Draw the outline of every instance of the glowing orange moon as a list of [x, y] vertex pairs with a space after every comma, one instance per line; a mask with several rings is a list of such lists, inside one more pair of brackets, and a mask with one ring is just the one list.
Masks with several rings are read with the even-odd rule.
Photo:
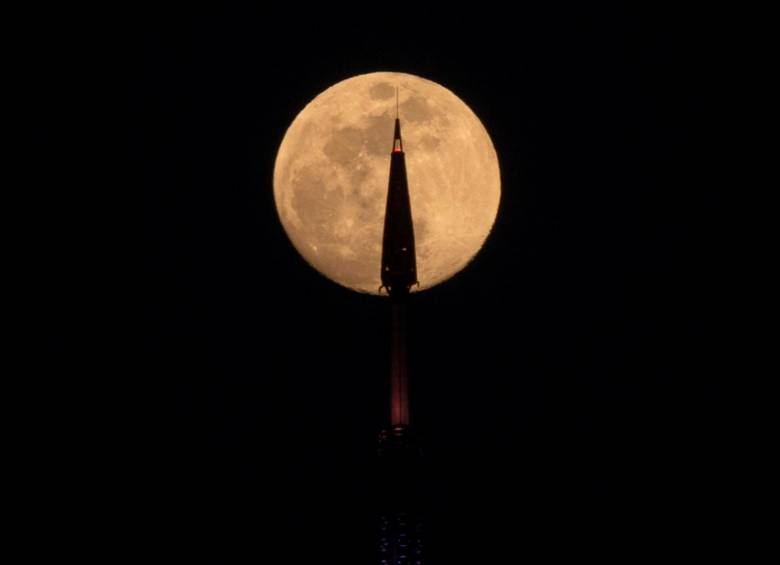
[[281, 223], [296, 249], [316, 270], [337, 283], [360, 292], [378, 294], [385, 207], [396, 104], [396, 86], [399, 93], [399, 106], [416, 243], [417, 269], [421, 289], [430, 288], [462, 270], [481, 248], [495, 221], [500, 199], [500, 173], [496, 152], [487, 131], [472, 110], [451, 91], [433, 82], [411, 74], [379, 72], [351, 77], [323, 91], [301, 111], [287, 130], [278, 152], [274, 170], [274, 197]]

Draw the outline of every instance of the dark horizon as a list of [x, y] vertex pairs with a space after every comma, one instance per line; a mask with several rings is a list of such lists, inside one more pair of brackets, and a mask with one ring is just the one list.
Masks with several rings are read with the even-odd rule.
[[[138, 366], [139, 422], [146, 428], [138, 462], [146, 526], [166, 544], [165, 556], [194, 563], [312, 563], [341, 565], [375, 563], [376, 436], [388, 419], [389, 324], [387, 299], [350, 292], [322, 277], [304, 262], [288, 240], [275, 211], [272, 187], [273, 161], [286, 129], [301, 109], [322, 90], [353, 75], [383, 70], [417, 74], [449, 88], [473, 109], [493, 139], [502, 172], [502, 198], [495, 227], [475, 260], [453, 279], [409, 298], [409, 362], [411, 413], [426, 459], [426, 564], [534, 561], [539, 557], [668, 555], [675, 546], [716, 550], [732, 496], [725, 445], [731, 441], [734, 403], [727, 384], [735, 353], [729, 324], [731, 272], [722, 255], [730, 248], [723, 171], [722, 41], [699, 14], [648, 14], [617, 10], [521, 8], [511, 17], [416, 12], [355, 25], [329, 12], [292, 16], [254, 8], [153, 16], [138, 32], [138, 65], [131, 69], [129, 152], [139, 167], [143, 207], [142, 319], [129, 331], [142, 348], [108, 362], [107, 372]], [[114, 296], [106, 308], [115, 313], [123, 299]]]

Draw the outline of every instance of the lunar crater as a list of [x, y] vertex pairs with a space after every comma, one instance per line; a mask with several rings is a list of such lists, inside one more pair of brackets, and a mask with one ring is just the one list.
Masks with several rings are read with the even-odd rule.
[[371, 97], [376, 100], [384, 100], [395, 97], [396, 93], [396, 87], [388, 83], [380, 83], [372, 86], [369, 90]]
[[413, 123], [430, 121], [433, 117], [433, 112], [429, 102], [424, 98], [415, 95], [399, 105], [399, 115], [406, 121]]

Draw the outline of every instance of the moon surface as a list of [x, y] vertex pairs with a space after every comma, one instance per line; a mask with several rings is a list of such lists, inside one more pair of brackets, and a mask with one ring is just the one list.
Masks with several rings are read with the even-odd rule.
[[500, 173], [496, 152], [488, 133], [472, 110], [451, 91], [432, 81], [404, 73], [378, 72], [351, 77], [323, 91], [300, 112], [288, 129], [279, 148], [274, 169], [274, 197], [281, 223], [297, 251], [320, 273], [343, 286], [365, 293], [379, 294], [383, 230], [398, 87], [399, 107], [415, 236], [419, 289], [427, 289], [449, 278], [465, 267], [480, 249], [494, 224], [500, 200]]

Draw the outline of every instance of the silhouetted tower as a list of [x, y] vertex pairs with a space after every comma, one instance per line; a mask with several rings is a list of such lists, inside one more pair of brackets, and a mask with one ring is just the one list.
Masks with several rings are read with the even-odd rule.
[[379, 552], [381, 565], [419, 565], [423, 564], [420, 537], [420, 504], [419, 482], [420, 452], [410, 426], [406, 341], [406, 310], [410, 288], [418, 283], [417, 276], [414, 233], [400, 122], [397, 115], [395, 125], [384, 228], [381, 273], [382, 286], [389, 294], [392, 312], [391, 386], [390, 425], [380, 433], [379, 442], [381, 506]]
[[386, 289], [390, 297], [393, 315], [391, 383], [392, 396], [391, 405], [391, 426], [409, 426], [408, 386], [406, 360], [405, 325], [405, 310], [410, 287], [417, 283], [416, 259], [414, 233], [400, 125], [400, 120], [396, 118], [390, 169], [388, 193], [384, 226], [381, 274], [382, 287]]

